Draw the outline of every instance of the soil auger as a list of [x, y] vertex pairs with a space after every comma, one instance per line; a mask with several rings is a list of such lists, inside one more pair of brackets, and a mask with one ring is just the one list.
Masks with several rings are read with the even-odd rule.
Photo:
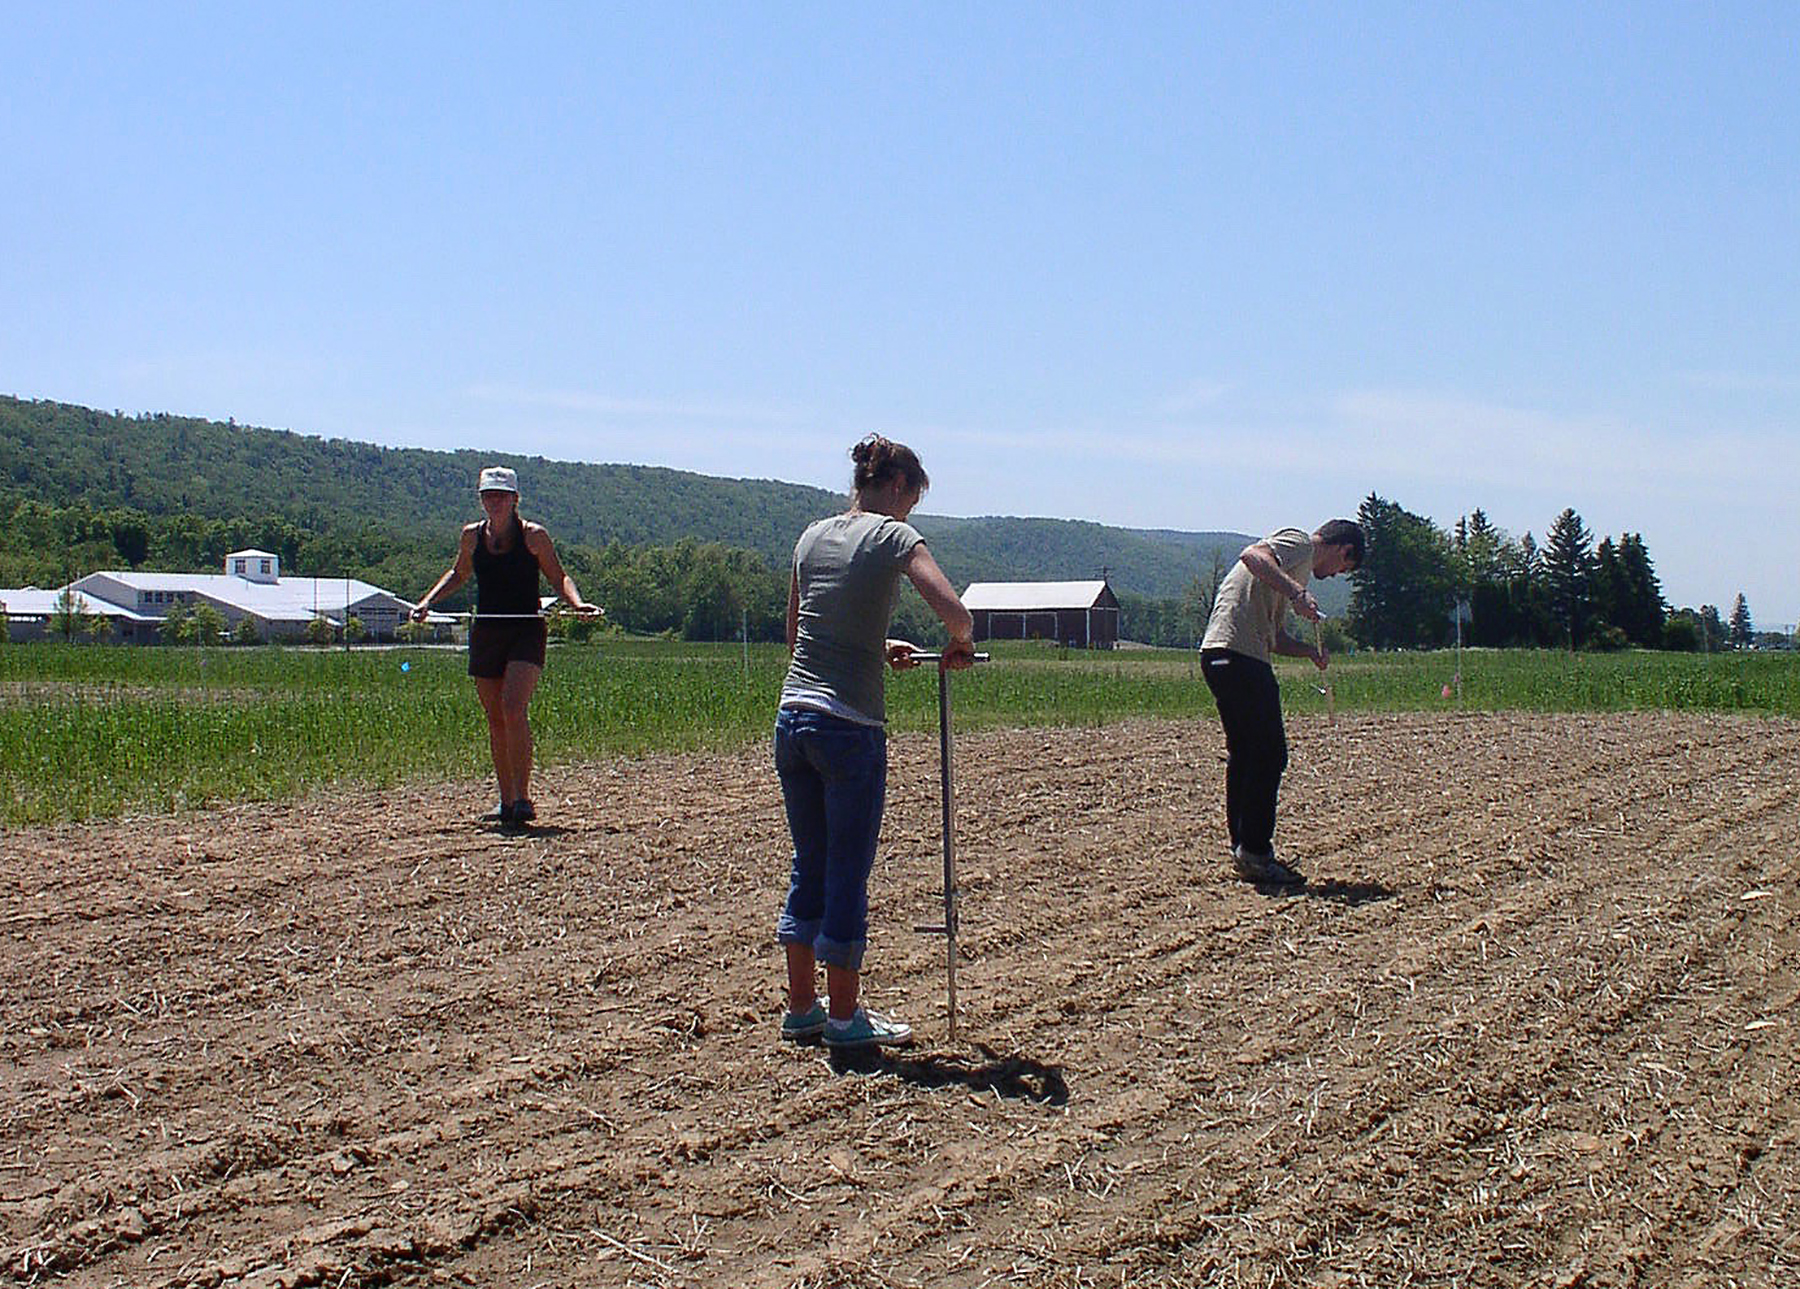
[[[949, 1038], [954, 1041], [957, 1035], [956, 985], [958, 948], [957, 941], [958, 921], [954, 850], [954, 818], [953, 745], [949, 669], [944, 667], [942, 653], [915, 652], [909, 656], [917, 664], [936, 663], [938, 668], [943, 869], [943, 920], [941, 924], [915, 926], [915, 932], [944, 935], [947, 945], [946, 970]], [[972, 658], [977, 663], [989, 661], [989, 653], [975, 653]]]

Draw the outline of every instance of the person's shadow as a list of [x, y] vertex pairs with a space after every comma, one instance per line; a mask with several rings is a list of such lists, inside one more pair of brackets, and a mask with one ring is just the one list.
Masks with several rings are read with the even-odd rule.
[[1274, 899], [1311, 898], [1353, 907], [1394, 898], [1398, 892], [1379, 883], [1371, 882], [1345, 882], [1330, 879], [1293, 885], [1270, 882], [1253, 882], [1253, 887], [1262, 897]]
[[879, 1047], [826, 1048], [834, 1073], [887, 1074], [920, 1087], [935, 1088], [958, 1085], [976, 1092], [991, 1091], [1007, 1099], [1027, 1100], [1053, 1106], [1065, 1105], [1070, 1095], [1060, 1067], [1048, 1065], [1018, 1054], [1003, 1057], [978, 1042], [975, 1046], [984, 1059], [978, 1062], [950, 1054], [930, 1053], [910, 1058]]
[[535, 822], [529, 825], [501, 824], [497, 822], [484, 821], [480, 825], [485, 832], [491, 835], [514, 839], [543, 839], [559, 837], [570, 834], [573, 830], [565, 826], [554, 824], [540, 824]]

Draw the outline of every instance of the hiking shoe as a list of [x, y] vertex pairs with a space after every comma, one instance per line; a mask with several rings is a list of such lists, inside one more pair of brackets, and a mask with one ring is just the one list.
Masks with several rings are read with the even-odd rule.
[[1279, 860], [1273, 852], [1261, 853], [1249, 850], [1242, 846], [1233, 847], [1234, 864], [1239, 874], [1252, 882], [1289, 886], [1305, 885], [1306, 878], [1299, 870]]
[[527, 824], [536, 819], [536, 812], [530, 800], [526, 798], [520, 798], [512, 804], [512, 822], [518, 825]]
[[912, 1039], [911, 1027], [901, 1022], [858, 1008], [851, 1020], [841, 1026], [834, 1022], [826, 1023], [823, 1032], [823, 1041], [829, 1048], [864, 1048], [876, 1046], [901, 1046], [909, 1044]]
[[495, 809], [481, 816], [481, 822], [488, 823], [494, 823], [504, 826], [514, 822], [514, 808], [511, 803], [501, 802]]
[[781, 1022], [780, 1034], [783, 1041], [802, 1042], [816, 1040], [826, 1027], [827, 1012], [823, 1002], [815, 1001], [811, 1008], [802, 1013], [786, 1012]]

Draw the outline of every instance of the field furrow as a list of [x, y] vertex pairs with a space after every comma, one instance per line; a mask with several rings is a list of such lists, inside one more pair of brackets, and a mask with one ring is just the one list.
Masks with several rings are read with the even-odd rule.
[[1183, 722], [965, 735], [958, 743], [961, 1043], [945, 1037], [942, 941], [909, 930], [940, 915], [935, 739], [898, 737], [874, 901], [868, 996], [919, 1026], [917, 1048], [856, 1062], [774, 1040], [782, 975], [771, 929], [785, 880], [785, 826], [766, 751], [608, 761], [545, 775], [542, 828], [512, 837], [476, 824], [485, 793], [474, 785], [321, 795], [290, 803], [36, 831], [0, 872], [0, 1273], [21, 1284], [209, 1286], [424, 1283], [551, 1285], [1779, 1285], [1800, 1269], [1800, 1089], [1793, 1052], [1800, 985], [1800, 723], [1752, 717], [1452, 715], [1296, 718], [1279, 842], [1314, 878], [1301, 895], [1265, 894], [1231, 878], [1223, 851], [1217, 726]]

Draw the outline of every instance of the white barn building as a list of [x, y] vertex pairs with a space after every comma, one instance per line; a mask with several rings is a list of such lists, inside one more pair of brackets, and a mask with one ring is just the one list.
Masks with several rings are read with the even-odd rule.
[[[391, 638], [413, 606], [385, 589], [351, 578], [282, 577], [278, 555], [257, 549], [228, 554], [223, 574], [102, 571], [78, 579], [66, 588], [78, 597], [81, 612], [113, 618], [116, 639], [147, 644], [159, 638], [162, 620], [173, 606], [209, 604], [223, 617], [228, 634], [248, 618], [261, 638], [274, 641], [303, 639], [309, 624], [319, 617], [338, 630], [354, 615], [373, 639]], [[14, 640], [47, 636], [47, 621], [63, 591], [0, 591]]]
[[[4, 617], [6, 638], [15, 641], [51, 639], [53, 621], [61, 610], [63, 598], [70, 588], [50, 590], [29, 587], [0, 590], [0, 614]], [[108, 638], [125, 641], [154, 638], [157, 621], [130, 609], [74, 591], [70, 605], [78, 616], [105, 618], [109, 624]]]

